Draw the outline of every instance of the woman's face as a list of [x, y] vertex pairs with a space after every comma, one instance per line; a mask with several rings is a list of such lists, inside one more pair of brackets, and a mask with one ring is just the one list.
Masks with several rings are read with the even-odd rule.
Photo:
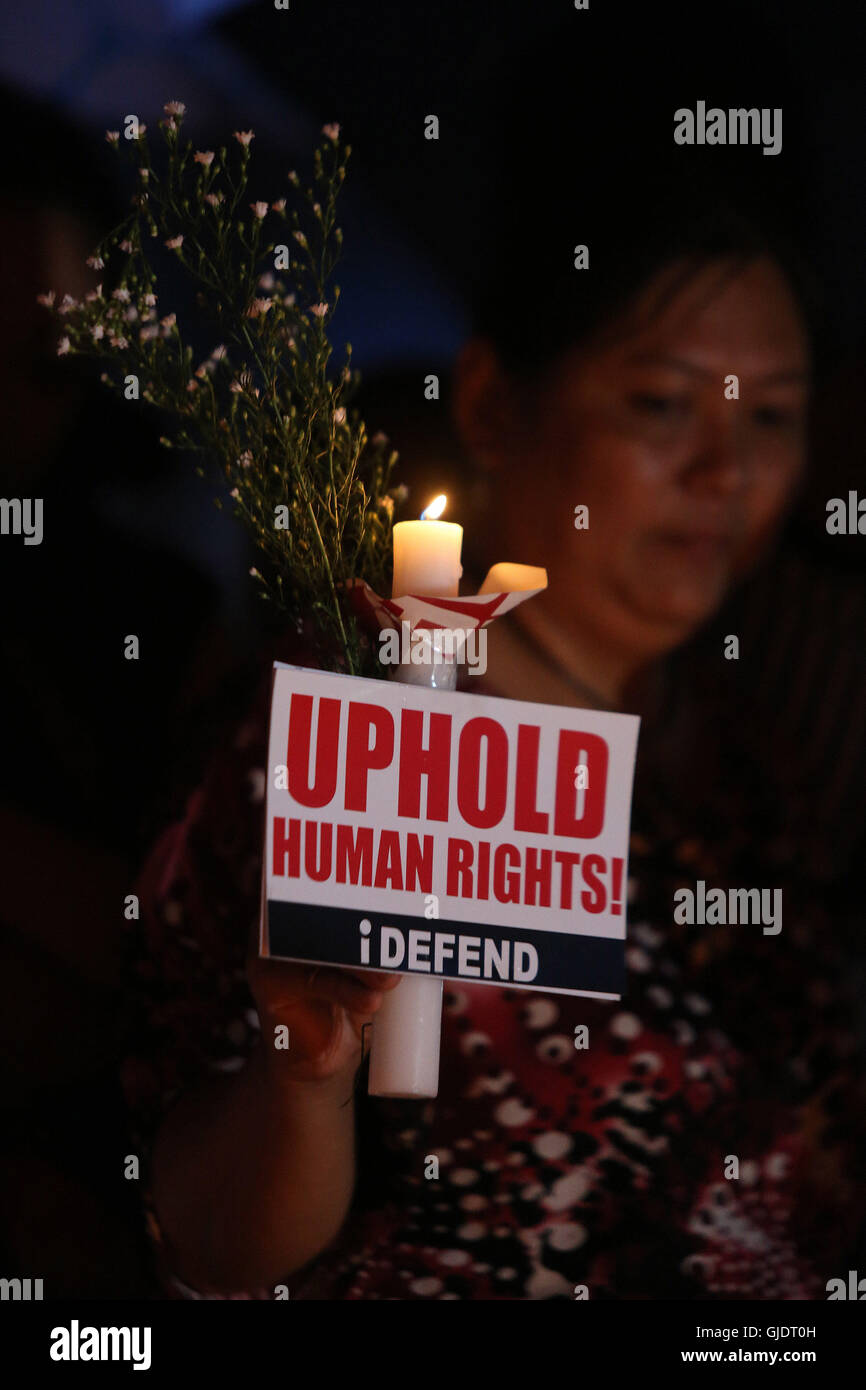
[[[672, 272], [654, 281], [630, 315], [604, 343], [567, 353], [536, 388], [523, 389], [519, 380], [468, 393], [469, 409], [496, 398], [499, 428], [475, 431], [491, 473], [491, 533], [496, 536], [496, 556], [548, 567], [548, 610], [558, 619], [642, 660], [676, 646], [716, 610], [732, 582], [767, 542], [803, 469], [809, 361], [806, 333], [788, 282], [772, 261], [760, 259], [741, 269], [716, 263], [699, 271], [658, 312], [653, 309]], [[575, 507], [588, 508], [588, 529], [575, 529]]]

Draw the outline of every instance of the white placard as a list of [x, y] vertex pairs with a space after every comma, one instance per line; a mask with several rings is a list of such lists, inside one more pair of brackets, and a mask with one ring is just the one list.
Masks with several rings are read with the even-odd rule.
[[623, 982], [629, 824], [638, 717], [436, 690], [387, 681], [356, 678], [275, 663], [270, 724], [261, 954], [275, 957], [607, 998], [620, 998]]

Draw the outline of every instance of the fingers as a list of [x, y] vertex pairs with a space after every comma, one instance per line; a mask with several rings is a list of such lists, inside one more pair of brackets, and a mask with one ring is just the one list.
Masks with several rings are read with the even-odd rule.
[[294, 1070], [299, 1062], [310, 1062], [326, 1056], [333, 1050], [338, 1033], [336, 1009], [326, 1001], [311, 1001], [291, 1015], [291, 1049], [283, 1054], [284, 1064]]
[[306, 966], [296, 967], [304, 972], [309, 988], [315, 990], [324, 982], [352, 980], [368, 989], [376, 991], [390, 990], [399, 982], [400, 976], [392, 972], [378, 972], [367, 970], [357, 970], [346, 967]]
[[283, 1009], [317, 1000], [339, 1005], [354, 1014], [369, 1015], [380, 1007], [384, 993], [398, 986], [400, 977], [386, 972], [358, 971], [333, 967], [306, 965], [295, 962], [266, 960], [249, 962], [250, 981], [255, 995], [271, 1009]]
[[370, 987], [364, 982], [346, 972], [332, 971], [323, 971], [311, 980], [307, 992], [308, 996], [339, 1004], [349, 1012], [364, 1015], [374, 1012], [380, 1007], [383, 999], [383, 992]]
[[394, 972], [379, 972], [366, 970], [357, 972], [351, 972], [357, 979], [361, 980], [374, 990], [389, 991], [398, 985], [402, 977]]
[[389, 973], [320, 968], [311, 972], [307, 988], [309, 996], [323, 999], [340, 1004], [350, 1013], [365, 1016], [381, 1008], [385, 992], [389, 992], [399, 984], [400, 977]]

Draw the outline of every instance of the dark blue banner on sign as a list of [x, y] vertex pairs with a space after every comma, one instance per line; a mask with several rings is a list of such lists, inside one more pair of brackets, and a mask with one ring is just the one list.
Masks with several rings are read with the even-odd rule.
[[267, 906], [267, 954], [325, 964], [424, 974], [482, 983], [506, 983], [511, 987], [550, 991], [621, 996], [624, 984], [623, 942], [614, 938], [499, 927], [489, 934], [480, 934], [478, 924], [428, 919], [390, 913], [386, 920], [346, 909], [270, 900]]

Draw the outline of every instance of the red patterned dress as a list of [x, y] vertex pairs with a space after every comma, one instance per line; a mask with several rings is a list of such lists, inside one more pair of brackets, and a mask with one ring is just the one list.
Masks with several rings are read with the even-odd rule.
[[[800, 873], [796, 844], [778, 840], [770, 883], [784, 886], [784, 926], [780, 936], [763, 935], [760, 926], [674, 926], [673, 891], [702, 877], [715, 885], [760, 886], [765, 827], [744, 825], [733, 802], [690, 821], [688, 836], [673, 831], [649, 762], [639, 759], [630, 859], [626, 996], [615, 1003], [446, 981], [439, 1098], [432, 1102], [375, 1100], [359, 1089], [359, 1183], [352, 1211], [333, 1247], [286, 1280], [292, 1299], [824, 1299], [827, 1280], [845, 1276], [865, 1228], [863, 1074], [840, 980], [846, 968], [825, 894]], [[244, 974], [244, 950], [258, 912], [270, 664], [264, 662], [258, 698], [213, 759], [204, 781], [156, 845], [139, 884], [142, 920], [129, 926], [138, 1020], [123, 1076], [140, 1150], [146, 1156], [161, 1116], [179, 1091], [212, 1072], [240, 1069], [257, 1038], [258, 1020]], [[149, 1228], [166, 1297], [204, 1297], [178, 1281], [162, 1257], [158, 1223], [148, 1199]], [[272, 1289], [238, 1289], [236, 1298], [273, 1298]]]

